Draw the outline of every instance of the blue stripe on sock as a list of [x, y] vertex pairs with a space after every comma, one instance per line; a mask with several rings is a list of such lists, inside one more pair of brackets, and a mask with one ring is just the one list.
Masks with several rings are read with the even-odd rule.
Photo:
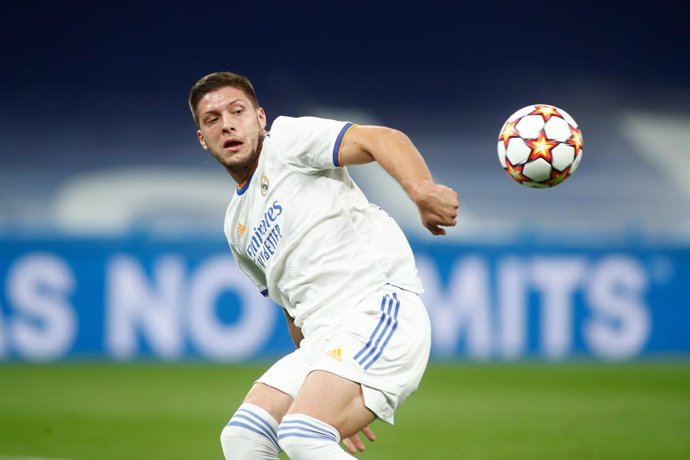
[[239, 408], [235, 415], [242, 414], [248, 416], [252, 418], [257, 422], [263, 426], [271, 433], [275, 434], [276, 430], [268, 421], [264, 419], [259, 415], [247, 409]]
[[302, 420], [296, 420], [289, 418], [281, 423], [281, 428], [285, 427], [286, 428], [294, 429], [309, 430], [325, 435], [330, 436], [334, 436], [331, 432], [315, 424]]
[[248, 422], [258, 430], [260, 431], [263, 436], [269, 439], [277, 445], [277, 439], [276, 434], [273, 428], [266, 421], [262, 419], [257, 415], [245, 410], [238, 410], [232, 418], [228, 424], [229, 425], [234, 421], [241, 423], [236, 419], [241, 419]]
[[277, 441], [269, 437], [261, 430], [254, 427], [238, 421], [235, 421], [234, 418], [225, 426], [235, 426], [240, 427], [255, 433], [270, 440], [275, 446], [278, 451], [281, 451], [280, 447], [277, 442]]
[[278, 440], [291, 436], [311, 438], [319, 438], [331, 440], [337, 443], [337, 437], [331, 432], [322, 428], [317, 425], [301, 420], [293, 420], [289, 419], [283, 421], [280, 425], [278, 435]]
[[336, 438], [322, 435], [310, 434], [306, 434], [299, 432], [289, 431], [285, 431], [281, 430], [278, 435], [278, 439], [281, 440], [291, 437], [305, 438], [314, 439], [323, 439], [334, 442], [338, 442]]

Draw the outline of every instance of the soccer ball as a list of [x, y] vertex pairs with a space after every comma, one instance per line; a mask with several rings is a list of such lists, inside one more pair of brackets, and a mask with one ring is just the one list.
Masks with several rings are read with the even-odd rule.
[[508, 175], [520, 184], [534, 188], [548, 188], [560, 184], [576, 171], [582, 158], [583, 150], [583, 141], [581, 132], [575, 120], [564, 110], [547, 104], [537, 104], [522, 108], [509, 117], [501, 129], [497, 146], [500, 163]]

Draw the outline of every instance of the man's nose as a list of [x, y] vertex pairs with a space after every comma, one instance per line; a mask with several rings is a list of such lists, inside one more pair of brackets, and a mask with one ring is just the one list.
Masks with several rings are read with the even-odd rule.
[[230, 114], [223, 114], [222, 118], [223, 124], [223, 130], [224, 132], [228, 132], [235, 131], [235, 128], [232, 117]]

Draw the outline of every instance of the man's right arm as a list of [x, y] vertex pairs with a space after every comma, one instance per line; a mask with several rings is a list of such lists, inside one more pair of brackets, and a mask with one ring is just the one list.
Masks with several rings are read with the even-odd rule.
[[421, 154], [407, 136], [398, 130], [377, 126], [353, 126], [344, 137], [341, 154], [341, 166], [363, 164], [376, 161], [399, 183], [418, 208], [423, 225], [434, 235], [442, 235], [446, 233], [445, 226], [454, 226], [457, 221], [457, 212], [459, 205], [457, 193], [448, 187], [434, 182], [428, 167]]

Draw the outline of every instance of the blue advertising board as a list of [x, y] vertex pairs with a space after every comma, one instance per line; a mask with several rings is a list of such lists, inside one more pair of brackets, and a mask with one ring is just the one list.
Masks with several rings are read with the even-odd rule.
[[[0, 241], [0, 360], [53, 361], [67, 359], [199, 359], [235, 361], [278, 356], [293, 349], [281, 310], [261, 296], [236, 266], [223, 240], [155, 240], [137, 236], [119, 239], [17, 239]], [[491, 246], [413, 243], [433, 330], [432, 356], [437, 359], [513, 360], [531, 358], [557, 360], [585, 357], [607, 360], [622, 360], [653, 356], [688, 355], [690, 343], [690, 248], [638, 247], [619, 248]]]

